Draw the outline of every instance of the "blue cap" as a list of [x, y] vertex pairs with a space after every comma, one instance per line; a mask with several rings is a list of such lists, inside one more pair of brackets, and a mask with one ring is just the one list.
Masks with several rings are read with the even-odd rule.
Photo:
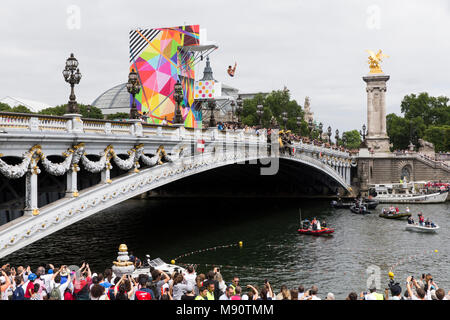
[[28, 280], [33, 281], [37, 279], [37, 275], [33, 273], [32, 273], [28, 276]]
[[53, 269], [49, 269], [48, 272], [48, 274], [53, 274]]

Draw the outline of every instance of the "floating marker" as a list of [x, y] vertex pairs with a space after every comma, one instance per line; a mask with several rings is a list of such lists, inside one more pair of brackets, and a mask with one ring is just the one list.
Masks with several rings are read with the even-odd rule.
[[174, 259], [173, 261], [172, 259], [171, 264], [174, 265], [176, 261]]
[[243, 247], [243, 242], [241, 240], [239, 243], [239, 247], [243, 248], [241, 247]]

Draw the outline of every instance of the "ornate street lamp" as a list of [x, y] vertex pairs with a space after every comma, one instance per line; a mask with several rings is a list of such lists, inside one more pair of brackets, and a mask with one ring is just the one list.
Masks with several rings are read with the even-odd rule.
[[231, 119], [234, 124], [234, 120], [235, 108], [236, 104], [234, 100], [232, 100], [230, 104], [232, 108], [231, 113]]
[[287, 112], [283, 112], [282, 114], [282, 118], [284, 125], [284, 129], [287, 130], [287, 123], [288, 119], [287, 115], [288, 116]]
[[237, 106], [236, 110], [238, 117], [238, 121], [240, 125], [241, 123], [241, 116], [243, 109], [243, 100], [240, 95], [239, 95], [236, 101]]
[[328, 141], [331, 145], [331, 141], [332, 129], [330, 125], [327, 130], [327, 134], [329, 138], [328, 137]]
[[129, 74], [128, 78], [128, 82], [126, 86], [127, 88], [128, 93], [129, 93], [133, 96], [133, 100], [132, 105], [130, 112], [130, 119], [139, 119], [139, 114], [136, 105], [136, 101], [135, 96], [139, 93], [141, 89], [141, 85], [140, 85], [138, 76], [137, 72], [133, 69], [132, 70]]
[[344, 146], [347, 147], [347, 140], [348, 142], [347, 137], [344, 132], [342, 139]]
[[366, 136], [366, 126], [364, 123], [362, 127], [363, 131], [360, 130], [360, 135], [362, 136], [363, 140], [364, 143]]
[[297, 117], [297, 123], [296, 123], [299, 129], [299, 134], [301, 134], [302, 117]]
[[263, 108], [264, 109], [263, 105], [258, 105], [257, 108], [257, 114], [259, 118], [259, 125], [261, 128], [262, 124], [262, 117], [264, 113], [264, 112]]
[[323, 125], [321, 122], [319, 125], [319, 131], [318, 129], [319, 133], [319, 141], [323, 142], [322, 141], [323, 126]]
[[336, 133], [336, 137], [335, 135], [336, 143], [337, 148], [339, 146], [339, 142], [338, 141], [340, 136], [339, 135], [339, 131], [337, 128]]
[[78, 68], [79, 63], [77, 59], [75, 58], [73, 52], [66, 61], [66, 65], [63, 74], [65, 81], [70, 84], [71, 88], [71, 92], [69, 100], [66, 111], [69, 114], [78, 114], [79, 110], [78, 105], [76, 101], [76, 97], [74, 92], [74, 88], [75, 84], [79, 84], [82, 76]]
[[216, 104], [217, 103], [213, 100], [212, 100], [208, 102], [208, 107], [211, 111], [210, 121], [209, 123], [209, 127], [216, 127], [217, 124], [214, 115], [214, 111]]
[[310, 118], [308, 122], [308, 126], [310, 134], [310, 138], [312, 141], [312, 135], [314, 128], [314, 124], [312, 119]]
[[181, 102], [184, 100], [183, 88], [182, 85], [179, 80], [178, 80], [176, 84], [174, 86], [174, 94], [173, 92], [175, 102], [176, 102], [175, 110], [175, 114], [173, 123], [176, 124], [182, 124], [183, 122], [180, 107]]

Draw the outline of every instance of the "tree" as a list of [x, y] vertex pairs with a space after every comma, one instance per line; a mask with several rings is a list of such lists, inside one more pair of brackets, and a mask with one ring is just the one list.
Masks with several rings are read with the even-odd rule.
[[450, 123], [450, 111], [449, 98], [444, 96], [435, 97], [429, 96], [429, 94], [425, 92], [418, 95], [413, 94], [405, 96], [401, 104], [401, 112], [404, 113], [406, 119], [414, 119], [419, 117], [423, 119], [423, 121], [426, 126], [435, 125], [445, 125]]
[[446, 152], [450, 150], [450, 125], [443, 126], [431, 126], [426, 129], [424, 133], [424, 139], [434, 144], [436, 152]]
[[125, 113], [121, 112], [123, 113], [118, 113], [107, 115], [107, 119], [109, 120], [122, 119], [129, 119], [130, 117], [129, 113]]
[[18, 113], [32, 114], [33, 112], [25, 106], [21, 105], [19, 105], [11, 109], [11, 112]]
[[[271, 125], [270, 121], [272, 117], [275, 117], [280, 126], [284, 127], [282, 116], [282, 112], [287, 112], [288, 115], [287, 128], [295, 132], [299, 131], [297, 124], [297, 117], [303, 118], [304, 113], [301, 106], [294, 100], [290, 100], [290, 94], [289, 89], [285, 88], [282, 90], [273, 91], [265, 97], [263, 94], [258, 94], [252, 99], [248, 99], [244, 100], [242, 115], [242, 120], [243, 124], [251, 126], [259, 125], [259, 118], [256, 111], [258, 105], [264, 105], [264, 113], [262, 119], [262, 125], [267, 128]], [[301, 130], [304, 135], [308, 134], [307, 124], [302, 120]]]
[[4, 103], [0, 103], [0, 112], [11, 112], [11, 108], [8, 104]]
[[[93, 106], [81, 104], [78, 104], [80, 112], [83, 118], [99, 119], [103, 119], [104, 117], [102, 113], [101, 109], [98, 108]], [[50, 115], [57, 116], [62, 116], [66, 114], [67, 108], [67, 104], [63, 104], [65, 105], [60, 105], [52, 108], [48, 108], [43, 110], [38, 113], [40, 114]], [[90, 107], [90, 112], [89, 110]]]
[[[361, 144], [362, 140], [360, 134], [357, 130], [353, 130], [351, 131], [347, 131], [343, 133], [342, 138], [343, 138], [345, 137], [346, 143], [344, 144], [346, 148], [351, 150], [355, 149], [359, 149], [359, 147]], [[340, 140], [340, 143], [343, 143], [344, 138], [342, 140]]]

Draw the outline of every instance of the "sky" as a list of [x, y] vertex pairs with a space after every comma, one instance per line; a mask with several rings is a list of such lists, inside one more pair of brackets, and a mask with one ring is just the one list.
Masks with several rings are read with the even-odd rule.
[[[220, 47], [210, 56], [215, 78], [244, 92], [269, 92], [287, 87], [296, 101], [302, 105], [306, 96], [310, 97], [315, 119], [342, 131], [358, 129], [367, 121], [365, 84], [361, 78], [369, 73], [366, 50], [380, 50], [390, 56], [382, 65], [383, 71], [390, 76], [387, 94], [387, 113], [400, 113], [400, 104], [406, 94], [426, 92], [436, 96], [443, 95], [450, 96], [450, 0], [390, 0], [386, 1], [344, 0], [225, 0], [163, 0], [159, 1], [79, 0], [2, 0], [0, 6], [0, 98], [10, 96], [39, 101], [52, 105], [67, 103], [70, 91], [62, 76], [65, 61], [73, 51], [79, 62], [83, 78], [76, 88], [77, 102], [88, 104], [109, 88], [127, 81], [129, 64], [129, 31], [134, 28], [170, 27], [188, 24], [198, 24], [207, 30], [208, 40], [216, 42]], [[227, 66], [238, 63], [236, 78], [230, 78], [226, 72]]]

